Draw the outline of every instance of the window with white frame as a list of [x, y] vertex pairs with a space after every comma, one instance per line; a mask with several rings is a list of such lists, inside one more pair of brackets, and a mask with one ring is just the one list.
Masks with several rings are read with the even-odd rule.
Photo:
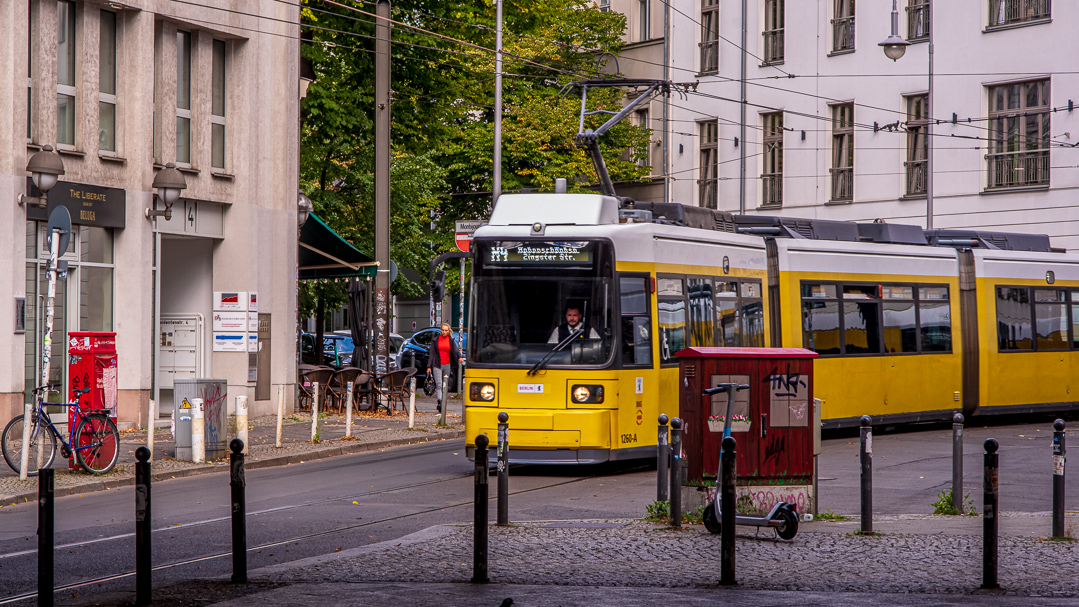
[[[635, 123], [639, 126], [645, 129], [650, 129], [650, 121], [649, 110], [646, 108], [635, 111]], [[650, 166], [650, 159], [651, 143], [649, 137], [649, 143], [645, 145], [643, 157], [637, 160], [638, 165], [643, 166]]]
[[114, 12], [102, 10], [100, 14], [99, 63], [99, 151], [107, 154], [116, 154], [117, 90], [117, 16]]
[[832, 52], [838, 52], [854, 50], [855, 46], [855, 0], [834, 0], [834, 16], [832, 20], [833, 37]]
[[211, 167], [214, 169], [225, 170], [225, 147], [226, 143], [225, 134], [226, 90], [226, 43], [221, 40], [212, 40], [212, 89], [211, 128]]
[[1050, 80], [1043, 79], [995, 86], [989, 88], [989, 121], [990, 136], [988, 160], [988, 189], [1001, 188], [1039, 186], [1047, 186], [1050, 182]]
[[761, 176], [762, 182], [762, 206], [781, 206], [783, 201], [783, 112], [778, 112], [762, 114], [764, 127], [763, 132], [763, 172]]
[[76, 8], [74, 1], [60, 0], [57, 5], [57, 144], [60, 149], [75, 150], [76, 140], [75, 124], [76, 116]]
[[718, 121], [713, 120], [699, 123], [700, 156], [699, 177], [698, 181], [699, 191], [699, 206], [716, 209], [718, 203], [717, 188], [718, 166]]
[[719, 0], [702, 0], [701, 17], [702, 30], [700, 48], [701, 52], [700, 67], [701, 73], [710, 73], [718, 71], [719, 37]]
[[854, 108], [853, 103], [831, 106], [832, 116], [832, 165], [830, 169], [831, 179], [831, 201], [853, 201], [853, 162], [854, 158], [853, 117]]
[[906, 160], [904, 164], [905, 182], [905, 196], [924, 196], [928, 193], [926, 183], [928, 148], [927, 130], [928, 122], [928, 94], [905, 96], [906, 116], [907, 146]]
[[600, 0], [598, 5], [600, 12], [609, 12], [611, 8], [610, 5], [610, 0]]
[[176, 163], [190, 166], [192, 157], [191, 150], [191, 32], [177, 31], [176, 46], [177, 67], [176, 90]]
[[784, 0], [765, 0], [764, 29], [762, 33], [764, 48], [764, 53], [762, 58], [764, 63], [776, 63], [784, 61], [784, 42], [785, 4]]

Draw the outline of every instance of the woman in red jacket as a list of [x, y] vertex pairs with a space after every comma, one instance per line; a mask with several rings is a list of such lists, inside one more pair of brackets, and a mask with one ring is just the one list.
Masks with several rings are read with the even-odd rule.
[[440, 327], [441, 331], [439, 336], [433, 340], [429, 350], [427, 374], [433, 374], [438, 404], [437, 408], [438, 412], [442, 412], [443, 385], [442, 381], [451, 371], [451, 366], [454, 360], [464, 363], [464, 359], [460, 354], [459, 350], [451, 335], [449, 324], [444, 323]]

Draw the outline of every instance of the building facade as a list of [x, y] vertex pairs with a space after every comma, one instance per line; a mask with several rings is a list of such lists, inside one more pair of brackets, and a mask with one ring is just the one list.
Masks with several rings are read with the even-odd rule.
[[[1079, 48], [1070, 31], [1079, 21], [1079, 6], [1045, 0], [967, 0], [933, 5], [933, 52], [932, 115], [929, 111], [929, 0], [899, 0], [899, 34], [912, 44], [897, 62], [887, 58], [878, 44], [890, 34], [890, 2], [856, 3], [851, 0], [746, 0], [744, 17], [741, 0], [611, 0], [610, 9], [627, 13], [629, 42], [620, 70], [631, 77], [652, 77], [665, 54], [654, 50], [645, 58], [632, 54], [643, 45], [632, 37], [649, 9], [653, 26], [666, 10], [668, 25], [649, 48], [668, 47], [670, 80], [695, 84], [685, 98], [671, 97], [669, 111], [669, 200], [730, 211], [847, 220], [927, 224], [926, 184], [928, 147], [933, 144], [933, 227], [1048, 233], [1057, 247], [1079, 248], [1079, 207], [1074, 203], [1079, 180], [1079, 76], [1071, 66]], [[661, 134], [665, 125], [653, 124], [654, 133]], [[745, 80], [744, 122], [741, 100]]]
[[[73, 220], [71, 244], [62, 257], [69, 263], [67, 279], [57, 283], [50, 383], [72, 386], [66, 355], [70, 333], [77, 331], [116, 332], [116, 401], [119, 426], [146, 425], [148, 400], [157, 398], [161, 419], [171, 416], [173, 381], [185, 377], [225, 379], [230, 411], [237, 396], [247, 396], [253, 415], [275, 411], [280, 387], [291, 408], [296, 380], [296, 286], [299, 131], [299, 9], [297, 1], [208, 0], [0, 0], [0, 75], [0, 200], [6, 200], [0, 249], [0, 283], [8, 294], [0, 300], [0, 315], [16, 322], [0, 332], [0, 425], [21, 412], [32, 388], [40, 384], [47, 277], [46, 217], [57, 206], [67, 206]], [[38, 195], [26, 170], [29, 158], [48, 144], [58, 152], [66, 171], [47, 195], [47, 209], [19, 199], [19, 194]], [[147, 210], [167, 211], [152, 187], [156, 175], [170, 162], [178, 168], [187, 186], [164, 215], [149, 218]]]

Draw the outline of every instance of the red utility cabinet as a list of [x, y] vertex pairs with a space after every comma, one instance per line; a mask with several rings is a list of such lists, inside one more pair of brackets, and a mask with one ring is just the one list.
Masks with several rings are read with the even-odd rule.
[[[79, 401], [80, 407], [93, 410], [108, 409], [110, 417], [116, 423], [117, 405], [117, 361], [115, 332], [69, 332], [68, 337], [68, 367], [69, 387], [68, 402], [75, 402], [75, 390], [90, 388], [90, 392], [82, 395]], [[80, 420], [76, 418], [74, 408], [68, 408], [68, 422], [71, 429], [75, 429]], [[76, 468], [73, 454], [69, 461], [69, 467]]]
[[818, 354], [805, 349], [692, 347], [680, 351], [679, 410], [684, 424], [683, 441], [687, 469], [686, 484], [699, 487], [714, 484], [717, 474], [723, 429], [721, 420], [713, 420], [710, 427], [709, 418], [725, 416], [727, 404], [727, 393], [704, 396], [703, 391], [722, 383], [748, 384], [751, 388], [736, 393], [732, 418], [739, 421], [732, 426], [732, 435], [737, 441], [736, 471], [740, 513], [762, 509], [766, 512], [777, 501], [795, 503], [799, 512], [811, 511], [813, 498], [814, 442], [820, 424], [815, 422], [813, 391], [813, 360]]

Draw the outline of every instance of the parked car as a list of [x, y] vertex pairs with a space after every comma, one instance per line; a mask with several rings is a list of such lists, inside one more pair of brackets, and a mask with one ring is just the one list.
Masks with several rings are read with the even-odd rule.
[[[414, 365], [417, 369], [417, 384], [421, 386], [425, 379], [428, 360], [428, 352], [432, 342], [441, 330], [436, 327], [430, 327], [419, 331], [403, 342], [397, 357], [397, 368], [406, 368]], [[449, 383], [449, 392], [456, 392], [457, 380], [456, 364]], [[466, 350], [465, 346], [461, 347], [462, 356]], [[453, 333], [454, 341], [458, 339], [457, 333]], [[467, 344], [467, 333], [465, 339]]]
[[[338, 368], [346, 366], [350, 366], [354, 345], [351, 338], [336, 334], [325, 334], [323, 338], [323, 360], [322, 364]], [[317, 364], [314, 346], [316, 335], [303, 332], [301, 336], [301, 362], [305, 364]]]
[[[361, 362], [355, 365], [352, 362], [355, 345], [351, 336], [351, 331], [347, 330], [339, 330], [330, 335], [335, 338], [341, 337], [342, 339], [339, 349], [347, 354], [342, 358], [342, 363], [346, 366], [357, 366], [365, 369], [368, 366]], [[400, 349], [404, 339], [400, 334], [394, 333], [390, 333], [389, 370], [397, 370], [397, 355]]]

